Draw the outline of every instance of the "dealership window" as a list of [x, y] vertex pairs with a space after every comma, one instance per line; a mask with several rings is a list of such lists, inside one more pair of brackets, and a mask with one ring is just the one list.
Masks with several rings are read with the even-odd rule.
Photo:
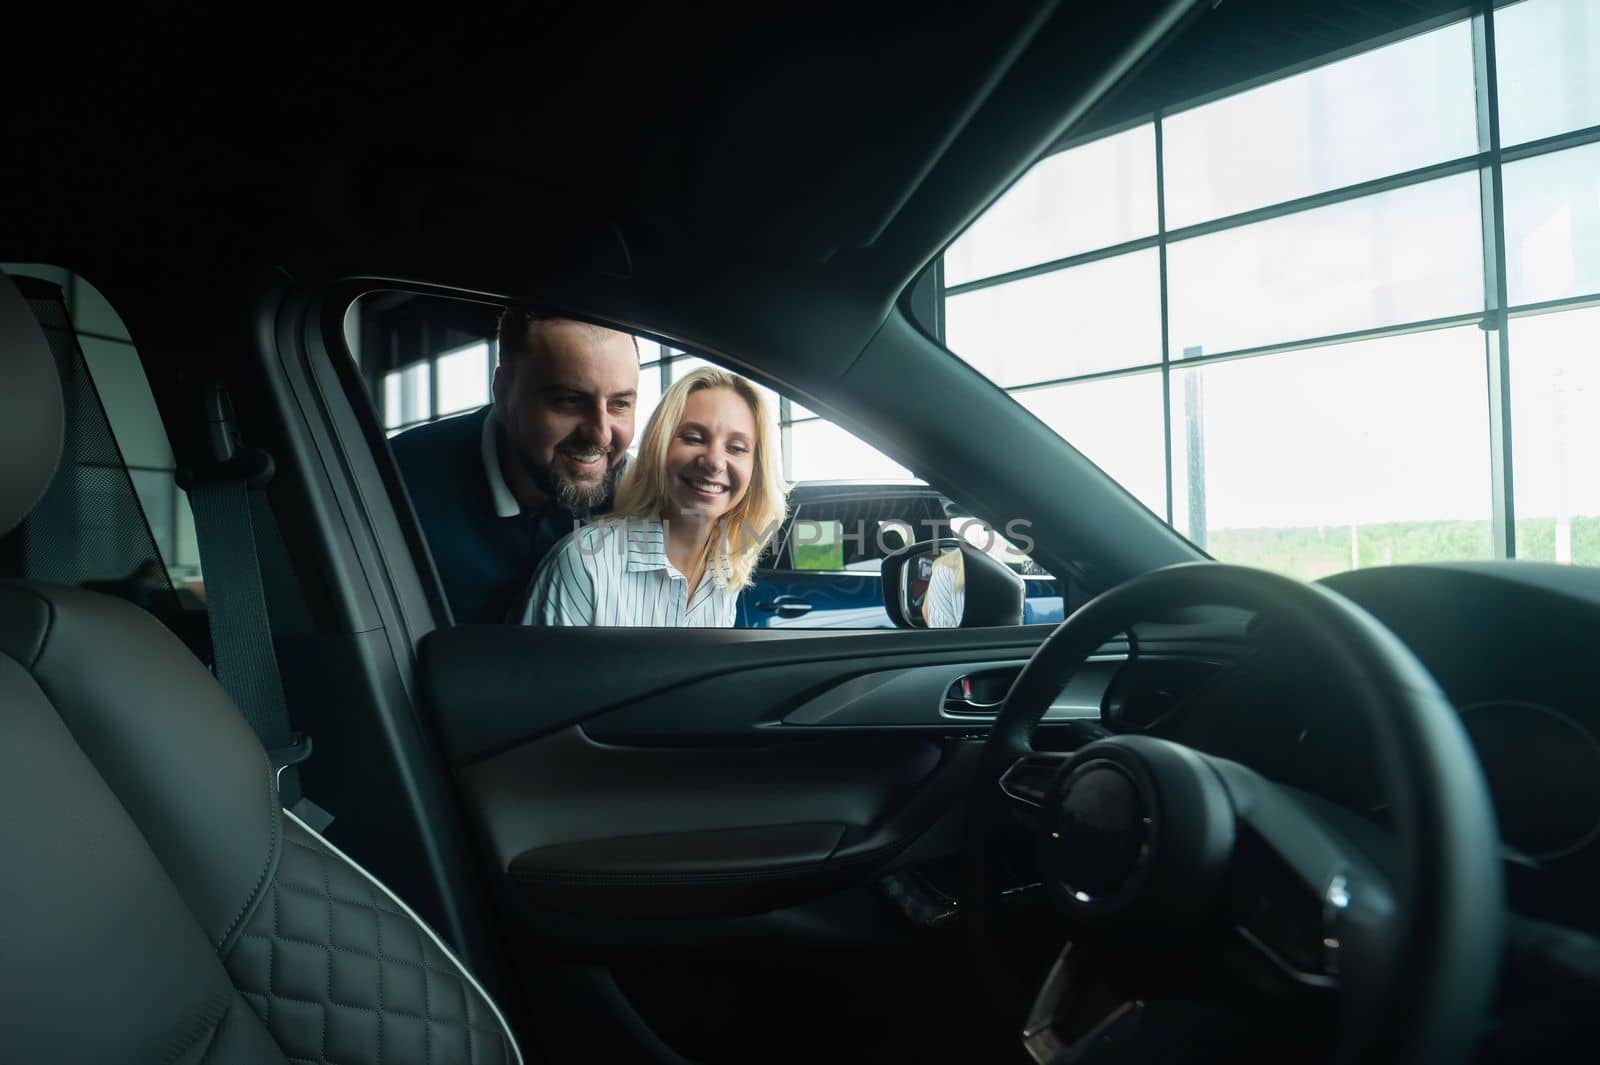
[[1600, 9], [1589, 0], [1520, 0], [1199, 102], [1176, 101], [1140, 122], [1066, 144], [1033, 167], [948, 249], [943, 262], [944, 342], [1153, 510], [1215, 556], [1311, 578], [1353, 567], [1424, 560], [1517, 557], [1600, 565], [1600, 437], [1600, 183]]
[[1600, 566], [1600, 308], [1587, 308], [1514, 318], [1511, 323], [1512, 349], [1513, 447], [1518, 557]]
[[[1024, 578], [1026, 621], [1059, 621], [1065, 604], [1062, 588], [1018, 547], [920, 479], [913, 472], [829, 419], [754, 381], [776, 419], [783, 476], [792, 486], [788, 514], [756, 568], [753, 583], [738, 596], [735, 624], [740, 627], [884, 628], [893, 626], [884, 608], [880, 569], [884, 555], [901, 545], [959, 532]], [[469, 416], [492, 402], [497, 306], [453, 298], [390, 291], [361, 297], [347, 316], [346, 340], [386, 433], [391, 439], [454, 416]], [[647, 337], [638, 337], [639, 385], [634, 413], [635, 449], [666, 388], [708, 361]], [[505, 620], [516, 597], [496, 575], [493, 595], [467, 602], [458, 589], [451, 609], [476, 621]], [[437, 515], [441, 493], [436, 479], [425, 485], [413, 479], [433, 475], [413, 462], [401, 464], [414, 507]], [[452, 543], [429, 542], [449, 597], [453, 572], [462, 567], [464, 532], [458, 527]], [[1060, 371], [1021, 354], [1015, 363], [1020, 380], [1034, 381]], [[446, 425], [410, 439], [450, 450], [459, 439]], [[453, 535], [436, 520], [422, 519], [425, 536]], [[524, 586], [533, 576], [534, 559], [524, 552], [507, 565], [515, 567], [528, 557]], [[451, 495], [451, 506], [468, 507], [484, 501], [468, 495]], [[1144, 256], [1134, 268], [1146, 276], [1154, 267]], [[1087, 284], [1101, 293], [1116, 285], [1092, 279]], [[1115, 281], [1122, 263], [1101, 270]], [[397, 440], [397, 455], [408, 446]]]
[[[497, 309], [460, 300], [383, 291], [358, 301], [351, 317], [361, 324], [351, 331], [351, 351], [366, 380], [388, 437], [449, 416], [478, 410], [492, 401], [492, 382], [497, 356], [494, 332]], [[756, 385], [780, 420], [784, 476], [791, 481], [836, 480], [873, 481], [906, 479], [912, 476], [904, 467], [841, 427], [760, 384]], [[641, 375], [634, 422], [641, 432], [667, 386], [707, 361], [643, 336], [637, 339]]]

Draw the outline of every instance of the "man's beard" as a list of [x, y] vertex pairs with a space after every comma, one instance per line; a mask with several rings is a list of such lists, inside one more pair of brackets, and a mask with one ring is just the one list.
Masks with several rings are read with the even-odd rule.
[[[606, 465], [598, 481], [591, 483], [578, 482], [558, 470], [562, 450], [567, 444], [557, 445], [555, 457], [549, 465], [542, 467], [519, 452], [519, 456], [525, 468], [532, 476], [538, 488], [566, 508], [574, 510], [588, 510], [603, 504], [611, 498], [617, 465], [617, 450], [605, 451]], [[601, 449], [590, 449], [594, 453], [601, 453]]]

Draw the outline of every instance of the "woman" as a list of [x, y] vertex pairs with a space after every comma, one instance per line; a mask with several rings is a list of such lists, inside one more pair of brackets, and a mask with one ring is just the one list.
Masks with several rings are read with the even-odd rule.
[[923, 602], [922, 613], [924, 624], [927, 628], [960, 628], [964, 610], [964, 559], [958, 546], [941, 553], [934, 559], [929, 581]]
[[536, 573], [522, 617], [523, 624], [550, 625], [732, 627], [740, 591], [750, 580], [760, 554], [782, 523], [788, 487], [780, 476], [776, 428], [761, 396], [746, 379], [709, 366], [692, 372], [667, 389], [644, 431], [636, 459], [629, 462], [617, 489], [612, 514], [574, 532], [553, 548]]

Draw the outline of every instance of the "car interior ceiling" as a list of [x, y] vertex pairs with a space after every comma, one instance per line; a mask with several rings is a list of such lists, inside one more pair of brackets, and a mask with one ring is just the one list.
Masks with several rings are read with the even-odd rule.
[[[1041, 0], [982, 13], [969, 4], [812, 5], [803, 16], [736, 19], [658, 9], [624, 20], [574, 13], [529, 29], [568, 42], [528, 64], [526, 37], [498, 23], [369, 33], [262, 28], [259, 56], [185, 55], [177, 39], [131, 55], [109, 40], [73, 40], [80, 67], [100, 73], [3, 119], [13, 158], [52, 161], [7, 172], [5, 261], [63, 264], [93, 281], [128, 322], [180, 465], [208, 462], [207, 388], [226, 385], [244, 439], [274, 455], [278, 472], [255, 501], [260, 562], [286, 696], [317, 748], [300, 781], [336, 818], [329, 836], [422, 913], [555, 1060], [800, 1060], [828, 1049], [828, 1032], [880, 1027], [861, 1045], [888, 1061], [898, 1048], [884, 1016], [946, 1015], [908, 1045], [928, 1055], [953, 1047], [979, 1061], [992, 1049], [955, 1022], [978, 1010], [953, 942], [883, 921], [884, 901], [857, 876], [951, 853], [949, 811], [975, 753], [970, 738], [890, 728], [863, 702], [873, 735], [776, 735], [767, 726], [863, 674], [963, 663], [1019, 669], [1047, 629], [783, 636], [737, 633], [653, 644], [622, 668], [594, 632], [561, 632], [531, 653], [525, 631], [453, 628], [383, 429], [342, 349], [344, 313], [358, 295], [387, 290], [499, 303], [523, 298], [704, 354], [795, 396], [898, 459], [979, 516], [1017, 515], [1032, 521], [1039, 562], [1087, 597], [1144, 571], [1206, 557], [993, 384], [944, 350], [919, 303], [941, 250], [1045, 150], [1147, 113], [1460, 11], [1446, 0], [1057, 3]], [[616, 857], [594, 842], [645, 834], [683, 848], [657, 871], [683, 877], [676, 900], [602, 875]], [[1234, 615], [1204, 615], [1204, 623], [1139, 637], [1147, 651], [1210, 660], [1236, 650], [1244, 627]], [[796, 869], [745, 892], [712, 875], [729, 854], [754, 862], [774, 851]], [[788, 837], [730, 838], [733, 803], [761, 823], [804, 826]], [[783, 1031], [786, 1000], [819, 1013], [819, 1035]], [[205, 661], [210, 637], [176, 610], [170, 623]], [[1086, 724], [1056, 722], [1055, 741], [1081, 742]], [[71, 30], [37, 26], [34, 44]]]

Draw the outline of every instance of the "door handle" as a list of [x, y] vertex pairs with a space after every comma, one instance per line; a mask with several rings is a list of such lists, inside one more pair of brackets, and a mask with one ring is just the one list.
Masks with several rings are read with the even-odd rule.
[[997, 670], [960, 677], [949, 686], [944, 699], [945, 712], [956, 714], [996, 715], [1004, 702], [1010, 686], [1017, 674], [1017, 670]]
[[813, 605], [794, 595], [780, 595], [770, 602], [757, 602], [757, 609], [770, 613], [775, 612], [780, 617], [789, 619], [802, 617], [811, 611]]

